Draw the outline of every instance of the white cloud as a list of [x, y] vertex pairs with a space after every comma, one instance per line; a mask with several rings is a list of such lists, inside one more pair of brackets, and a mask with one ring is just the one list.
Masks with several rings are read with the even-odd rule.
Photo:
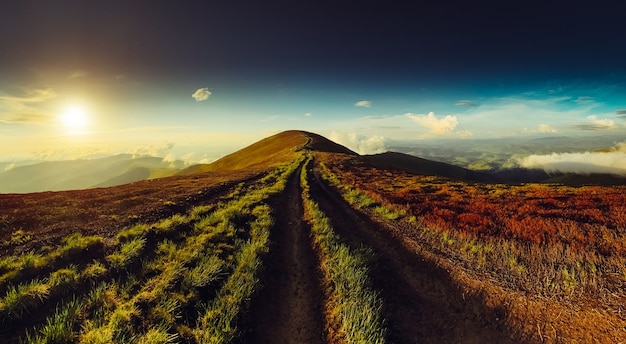
[[549, 172], [580, 173], [584, 174], [597, 173], [604, 173], [620, 175], [626, 175], [626, 142], [621, 142], [610, 150], [605, 152], [561, 153], [554, 153], [547, 155], [531, 155], [518, 159], [518, 163], [521, 167], [530, 168], [540, 168]]
[[171, 163], [176, 161], [176, 157], [175, 154], [171, 153], [169, 153], [165, 155], [162, 160], [165, 163]]
[[557, 133], [558, 131], [549, 125], [547, 124], [540, 124], [538, 129], [540, 133]]
[[371, 101], [366, 100], [363, 100], [356, 102], [354, 105], [358, 107], [367, 107], [367, 108], [371, 107], [372, 103]]
[[312, 113], [308, 112], [303, 115], [306, 117], [311, 117], [312, 115]]
[[613, 120], [607, 119], [601, 119], [596, 116], [596, 115], [592, 115], [587, 117], [594, 125], [601, 127], [605, 127], [610, 128], [615, 126], [615, 124]]
[[193, 93], [192, 97], [198, 102], [207, 100], [212, 93], [206, 87], [204, 88], [200, 88]]
[[419, 125], [429, 129], [431, 134], [440, 135], [446, 134], [451, 132], [455, 129], [459, 122], [456, 116], [450, 115], [444, 116], [446, 117], [438, 118], [433, 112], [429, 112], [428, 115], [408, 113], [404, 115], [409, 118]]
[[155, 144], [147, 145], [143, 145], [135, 148], [133, 152], [133, 158], [137, 158], [146, 155], [156, 157], [165, 156], [167, 152], [174, 148], [175, 143], [165, 141], [161, 143], [154, 145]]
[[572, 127], [579, 130], [588, 131], [608, 130], [617, 128], [617, 126], [613, 120], [609, 119], [602, 119], [595, 115], [591, 115], [586, 117], [590, 122], [589, 124], [582, 124], [572, 125]]
[[374, 154], [386, 152], [387, 150], [384, 137], [379, 135], [366, 136], [353, 133], [338, 132], [332, 131], [328, 137], [331, 140], [345, 146], [354, 151], [360, 154]]

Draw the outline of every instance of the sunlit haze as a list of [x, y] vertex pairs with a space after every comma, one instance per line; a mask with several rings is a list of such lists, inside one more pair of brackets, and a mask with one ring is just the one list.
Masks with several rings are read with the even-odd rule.
[[12, 1], [0, 12], [0, 76], [0, 161], [76, 159], [122, 153], [166, 155], [190, 162], [209, 162], [264, 137], [290, 128], [317, 132], [362, 153], [377, 153], [395, 146], [414, 146], [439, 140], [507, 139], [611, 136], [607, 149], [626, 139], [626, 69], [624, 61], [626, 34], [620, 11], [587, 3], [569, 6], [493, 3], [486, 6], [465, 2], [421, 5], [417, 8], [371, 1], [352, 6], [330, 2], [256, 3], [245, 6], [227, 2], [152, 2]]

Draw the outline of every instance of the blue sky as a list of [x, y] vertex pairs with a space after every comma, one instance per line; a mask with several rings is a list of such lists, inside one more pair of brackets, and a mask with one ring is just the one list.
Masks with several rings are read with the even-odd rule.
[[[475, 4], [451, 1], [435, 4], [405, 5], [366, 0], [356, 5], [331, 2], [302, 2], [226, 3], [191, 1], [179, 4], [168, 1], [139, 2], [113, 1], [95, 4], [78, 1], [43, 2], [29, 0], [8, 2], [0, 17], [0, 74], [0, 160], [37, 158], [59, 159], [120, 153], [145, 152], [173, 155], [195, 161], [208, 161], [269, 135], [289, 128], [314, 131], [356, 147], [364, 141], [363, 152], [380, 149], [393, 140], [459, 139], [626, 134], [626, 68], [624, 60], [626, 31], [617, 8], [572, 2], [566, 7], [528, 2], [512, 7], [494, 1]], [[66, 119], [70, 108], [79, 108], [86, 125], [69, 125]], [[206, 97], [191, 97], [199, 89]]]

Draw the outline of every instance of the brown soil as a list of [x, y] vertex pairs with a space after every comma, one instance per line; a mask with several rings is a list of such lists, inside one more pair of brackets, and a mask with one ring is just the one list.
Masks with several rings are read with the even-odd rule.
[[317, 174], [310, 180], [312, 195], [329, 218], [335, 230], [353, 246], [367, 245], [376, 252], [377, 262], [372, 268], [372, 278], [375, 289], [379, 290], [384, 301], [383, 316], [387, 321], [390, 341], [396, 343], [512, 343], [503, 325], [504, 315], [500, 310], [487, 308], [481, 300], [464, 295], [455, 285], [447, 272], [413, 252], [408, 251], [401, 243], [366, 217], [356, 212], [333, 190], [326, 185]]
[[294, 173], [289, 180], [285, 191], [271, 202], [276, 216], [276, 222], [270, 236], [271, 244], [269, 256], [265, 262], [266, 268], [263, 274], [262, 289], [254, 299], [250, 313], [251, 331], [243, 341], [250, 343], [319, 343], [324, 342], [323, 296], [320, 284], [319, 263], [311, 245], [310, 229], [303, 219], [303, 208], [298, 177], [298, 173]]
[[[240, 182], [250, 183], [263, 176], [259, 171], [245, 172], [208, 173], [189, 176], [173, 177], [144, 181], [113, 187], [70, 191], [21, 194], [0, 194], [0, 256], [18, 254], [46, 245], [52, 245], [66, 235], [77, 232], [87, 235], [97, 235], [110, 239], [121, 229], [136, 223], [151, 223], [178, 213], [184, 213], [194, 206], [215, 203], [218, 198], [228, 192]], [[30, 241], [22, 245], [4, 245], [4, 241], [11, 237], [11, 232], [22, 230], [32, 237]]]

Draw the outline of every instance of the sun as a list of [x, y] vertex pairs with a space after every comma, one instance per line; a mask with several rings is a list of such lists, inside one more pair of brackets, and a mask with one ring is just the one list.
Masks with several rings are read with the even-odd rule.
[[61, 123], [65, 128], [72, 130], [77, 130], [82, 129], [86, 126], [88, 122], [87, 113], [84, 107], [77, 105], [71, 105], [62, 113], [60, 117]]

